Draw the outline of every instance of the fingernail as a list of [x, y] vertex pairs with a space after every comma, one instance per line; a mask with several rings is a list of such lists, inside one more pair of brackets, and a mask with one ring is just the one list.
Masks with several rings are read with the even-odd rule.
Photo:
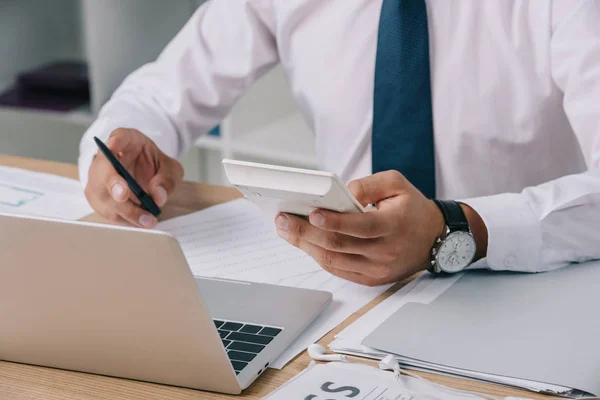
[[167, 192], [162, 186], [158, 186], [155, 190], [155, 194], [157, 202], [158, 207], [163, 207], [167, 200]]
[[283, 231], [288, 231], [290, 223], [288, 218], [282, 215], [278, 215], [275, 221], [276, 227]]
[[283, 239], [287, 241], [289, 237], [289, 236], [288, 232], [282, 231], [278, 229], [277, 232], [279, 236]]
[[153, 226], [154, 224], [154, 217], [148, 214], [142, 214], [139, 219], [139, 221], [140, 225], [146, 228], [149, 228]]
[[315, 212], [317, 213], [314, 213], [310, 214], [309, 219], [310, 223], [313, 225], [317, 227], [323, 227], [325, 223], [325, 218], [323, 214]]
[[115, 183], [112, 187], [111, 191], [113, 199], [117, 201], [118, 201], [121, 199], [125, 189], [124, 189], [123, 185], [119, 183]]
[[106, 145], [110, 147], [114, 141], [114, 137], [110, 137], [106, 142]]

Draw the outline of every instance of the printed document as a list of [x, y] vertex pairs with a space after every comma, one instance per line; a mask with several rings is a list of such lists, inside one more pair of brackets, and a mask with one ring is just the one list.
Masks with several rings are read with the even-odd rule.
[[293, 399], [316, 400], [324, 399], [333, 400], [341, 400], [350, 398], [364, 400], [477, 400], [490, 399], [490, 397], [471, 392], [456, 390], [429, 382], [421, 378], [403, 375], [397, 376], [392, 372], [382, 371], [375, 367], [361, 364], [334, 362], [326, 364], [311, 363], [308, 368], [265, 398], [265, 400], [286, 400]]
[[156, 229], [168, 232], [178, 239], [192, 271], [197, 276], [237, 280], [327, 291], [333, 293], [333, 301], [317, 319], [271, 366], [275, 368], [281, 368], [294, 357], [387, 289], [387, 286], [371, 288], [352, 283], [336, 277], [323, 270], [313, 259], [277, 236], [273, 221], [262, 212], [256, 205], [245, 199], [241, 199], [219, 205], [188, 215], [179, 217], [160, 223]]
[[84, 195], [83, 189], [78, 181], [50, 174], [33, 172], [26, 170], [8, 167], [0, 166], [0, 212], [13, 214], [73, 220], [77, 220], [93, 212]]

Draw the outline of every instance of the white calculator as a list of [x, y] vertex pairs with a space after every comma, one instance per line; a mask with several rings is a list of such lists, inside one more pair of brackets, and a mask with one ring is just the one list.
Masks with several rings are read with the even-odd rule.
[[316, 209], [326, 209], [342, 213], [359, 212], [365, 212], [364, 208], [334, 173], [278, 166], [256, 163], [228, 160], [222, 160], [229, 181], [234, 186], [248, 199], [255, 203], [266, 213], [273, 216], [280, 212], [306, 216]]

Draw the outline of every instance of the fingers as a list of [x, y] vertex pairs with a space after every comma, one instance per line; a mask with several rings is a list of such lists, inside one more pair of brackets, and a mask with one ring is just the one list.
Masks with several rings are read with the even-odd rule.
[[103, 196], [90, 195], [89, 192], [90, 185], [86, 189], [86, 196], [92, 207], [103, 217], [111, 222], [120, 223], [126, 223], [137, 227], [149, 229], [154, 227], [157, 223], [156, 218], [136, 204], [129, 200], [122, 202], [117, 202], [113, 199], [107, 193]]
[[114, 201], [121, 203], [128, 201], [132, 194], [126, 182], [116, 171], [107, 160], [100, 160], [98, 165], [97, 176], [98, 181], [102, 183], [107, 193], [109, 193]]
[[[151, 140], [138, 131], [129, 129], [116, 129], [110, 137], [106, 144], [137, 181], [153, 198], [160, 208], [167, 202], [168, 196], [174, 192], [177, 185], [183, 178], [183, 168], [178, 162], [161, 152]], [[93, 208], [102, 216], [112, 221], [119, 222], [125, 221], [134, 226], [146, 228], [153, 228], [157, 222], [156, 218], [146, 211], [142, 209], [137, 198], [133, 195], [126, 182], [103, 155], [99, 153], [95, 158], [90, 168], [88, 184], [85, 190], [86, 197]]]
[[150, 213], [131, 201], [127, 201], [123, 203], [119, 203], [115, 204], [114, 209], [117, 214], [132, 225], [143, 228], [153, 228], [158, 222], [156, 218]]
[[94, 179], [93, 184], [99, 187], [100, 192], [98, 195], [105, 192], [110, 194], [111, 198], [118, 203], [123, 203], [128, 201], [133, 197], [134, 197], [127, 183], [116, 171], [107, 159], [99, 155], [95, 161], [94, 170]]
[[132, 194], [125, 181], [116, 171], [104, 156], [99, 154], [94, 160], [90, 168], [89, 175], [88, 184], [85, 190], [86, 197], [94, 209], [100, 212], [104, 207], [100, 204], [100, 200], [106, 200], [111, 199], [115, 202], [120, 203], [127, 202]]
[[380, 201], [400, 194], [412, 186], [401, 173], [393, 170], [389, 171], [381, 172], [361, 179], [352, 181], [348, 186], [349, 189], [357, 199], [363, 206], [370, 204], [375, 204]]
[[320, 264], [323, 269], [343, 279], [367, 286], [377, 286], [384, 283], [384, 279], [376, 277], [375, 275], [367, 275], [360, 272], [370, 270], [377, 271], [377, 268], [373, 267], [370, 268], [364, 257], [333, 252], [322, 248], [306, 241], [300, 241], [298, 247], [308, 254]]
[[[384, 238], [370, 238], [364, 239], [335, 232], [329, 232], [314, 226], [304, 219], [292, 215], [280, 214], [275, 221], [279, 236], [294, 246], [299, 247], [301, 242], [308, 242], [331, 252], [362, 256], [377, 264], [382, 264], [393, 262], [398, 256], [399, 246], [394, 246]], [[364, 269], [357, 271], [367, 275], [370, 272]], [[341, 269], [347, 269], [342, 265]], [[377, 271], [373, 273], [377, 276]], [[347, 268], [351, 268], [350, 264]]]
[[295, 245], [301, 240], [310, 242], [328, 250], [344, 253], [353, 254], [366, 254], [373, 243], [354, 237], [335, 232], [330, 232], [317, 228], [304, 219], [292, 215], [280, 214], [275, 221], [280, 236]]
[[173, 194], [178, 184], [183, 180], [184, 172], [183, 168], [179, 162], [166, 156], [165, 155], [157, 173], [149, 182], [149, 193], [158, 206], [161, 207], [167, 202], [169, 196]]
[[315, 210], [309, 215], [309, 220], [312, 225], [324, 230], [366, 239], [383, 237], [392, 233], [398, 224], [397, 217], [386, 212], [380, 211], [361, 213], [348, 213], [344, 214], [326, 210]]
[[[106, 190], [116, 202], [125, 202], [130, 198], [131, 193], [126, 182], [117, 172], [103, 154], [98, 153], [90, 169], [90, 177], [89, 182], [98, 188], [99, 193], [96, 194], [99, 195], [103, 192], [102, 187]], [[123, 136], [111, 136], [108, 142], [117, 143], [114, 139]], [[116, 150], [111, 149], [115, 155], [117, 154]]]
[[86, 189], [86, 196], [91, 205], [100, 215], [113, 222], [121, 222], [125, 221], [134, 226], [145, 228], [151, 228], [155, 226], [157, 222], [156, 218], [136, 204], [132, 200], [133, 195], [126, 182], [114, 169], [106, 159], [102, 157], [98, 157], [94, 162], [93, 169], [90, 170], [90, 174], [94, 174], [94, 178], [89, 180]]

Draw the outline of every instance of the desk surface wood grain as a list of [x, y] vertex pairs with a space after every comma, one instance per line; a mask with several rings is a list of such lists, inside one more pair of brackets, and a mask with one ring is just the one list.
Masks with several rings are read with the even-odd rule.
[[[237, 397], [142, 382], [34, 366], [0, 362], [0, 400], [134, 400], [185, 400], [228, 399]], [[165, 208], [162, 218], [168, 218], [189, 213], [239, 197], [240, 193], [230, 188], [186, 182], [181, 186]], [[306, 352], [298, 356], [282, 370], [269, 370], [258, 379], [241, 397], [247, 399], [260, 399], [306, 368], [310, 360]], [[518, 390], [461, 379], [424, 373], [418, 373], [423, 377], [437, 383], [460, 389], [470, 390], [497, 396], [511, 396], [543, 399], [548, 397]], [[77, 168], [73, 165], [0, 155], [0, 165], [17, 167], [40, 172], [45, 172], [77, 179]], [[319, 343], [327, 345], [337, 333], [391, 294], [407, 282], [401, 282], [355, 314], [323, 338]], [[97, 214], [85, 218], [86, 221], [105, 222]]]

